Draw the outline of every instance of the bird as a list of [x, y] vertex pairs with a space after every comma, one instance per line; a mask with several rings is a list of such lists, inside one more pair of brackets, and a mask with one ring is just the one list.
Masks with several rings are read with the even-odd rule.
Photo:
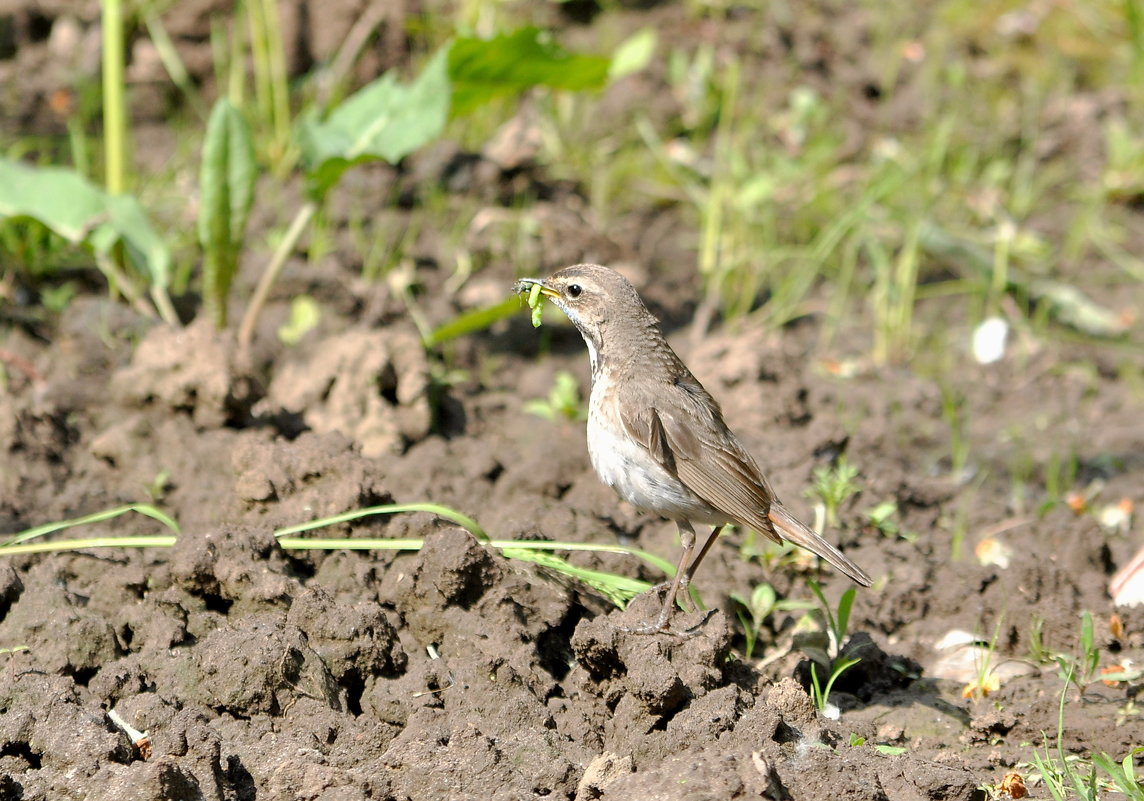
[[[685, 590], [724, 526], [731, 524], [752, 528], [776, 542], [789, 541], [815, 553], [859, 585], [869, 587], [873, 581], [865, 571], [801, 521], [780, 502], [758, 464], [725, 422], [720, 406], [668, 344], [658, 323], [630, 282], [615, 270], [596, 264], [578, 264], [561, 269], [546, 279], [525, 278], [515, 282], [515, 293], [531, 293], [530, 302], [539, 302], [536, 292], [559, 308], [582, 335], [591, 361], [591, 385], [587, 425], [587, 446], [591, 462], [600, 480], [640, 510], [675, 522], [683, 548], [672, 580], [659, 614], [652, 621], [629, 631], [648, 633], [667, 632], [678, 593]], [[710, 524], [713, 528], [698, 550], [694, 524]]]

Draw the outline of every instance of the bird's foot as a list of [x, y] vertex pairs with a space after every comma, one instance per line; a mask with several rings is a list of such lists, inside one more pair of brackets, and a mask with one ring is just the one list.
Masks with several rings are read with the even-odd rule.
[[695, 636], [715, 614], [717, 610], [708, 610], [696, 624], [685, 629], [679, 630], [670, 628], [670, 618], [662, 620], [658, 618], [647, 623], [637, 626], [619, 626], [619, 630], [625, 633], [641, 635], [658, 634], [666, 634], [680, 639]]
[[661, 623], [657, 620], [637, 626], [619, 626], [618, 630], [625, 633], [630, 634], [646, 635], [663, 633], [675, 635], [675, 632], [669, 630], [667, 622]]
[[[664, 594], [671, 591], [674, 582], [666, 582], [655, 585], [649, 589], [648, 593], [664, 599], [660, 612], [655, 619], [638, 626], [623, 626], [618, 628], [623, 632], [634, 634], [667, 634], [677, 637], [686, 637], [693, 636], [714, 615], [714, 610], [707, 611], [699, 622], [693, 626], [683, 630], [674, 630], [670, 628], [671, 621], [676, 604], [676, 600], [683, 590], [683, 597], [687, 597], [686, 590], [689, 584], [685, 575], [676, 589], [676, 598], [664, 598]], [[698, 606], [694, 606], [694, 611], [700, 611]]]
[[[676, 598], [672, 599], [673, 603], [676, 599], [689, 599], [693, 602], [691, 611], [701, 611], [688, 592], [690, 584], [689, 576], [685, 576], [681, 577], [680, 583], [676, 591]], [[663, 598], [665, 592], [670, 591], [673, 582], [669, 581], [665, 581], [655, 585], [645, 592], [654, 594], [658, 597]], [[685, 603], [679, 603], [680, 607], [686, 611], [687, 608]]]

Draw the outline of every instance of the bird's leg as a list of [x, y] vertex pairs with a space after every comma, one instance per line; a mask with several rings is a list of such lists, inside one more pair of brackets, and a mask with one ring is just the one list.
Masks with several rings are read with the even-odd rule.
[[[675, 574], [659, 614], [654, 621], [639, 627], [626, 629], [629, 633], [648, 634], [657, 633], [665, 631], [674, 606], [677, 594], [684, 580], [686, 569], [695, 546], [695, 531], [688, 521], [676, 521], [678, 526], [682, 550]], [[658, 585], [655, 590], [664, 585]]]
[[701, 562], [707, 554], [725, 526], [725, 524], [716, 526], [712, 529], [702, 547], [696, 557], [686, 569], [681, 584], [680, 589], [686, 591], [695, 572]]

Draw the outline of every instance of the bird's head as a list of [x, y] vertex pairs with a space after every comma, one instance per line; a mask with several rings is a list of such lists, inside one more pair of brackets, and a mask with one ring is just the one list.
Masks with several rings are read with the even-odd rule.
[[529, 291], [533, 285], [539, 286], [541, 295], [560, 308], [582, 335], [589, 349], [593, 367], [597, 365], [600, 353], [603, 349], [604, 332], [609, 329], [619, 329], [631, 325], [645, 330], [649, 322], [654, 325], [655, 321], [630, 282], [618, 272], [603, 266], [592, 264], [579, 264], [559, 270], [547, 279], [522, 278], [517, 285], [519, 291]]

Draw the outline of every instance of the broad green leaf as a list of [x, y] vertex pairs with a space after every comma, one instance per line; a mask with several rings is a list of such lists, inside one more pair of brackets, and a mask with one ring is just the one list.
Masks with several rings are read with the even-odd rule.
[[534, 86], [573, 91], [601, 88], [607, 82], [611, 62], [609, 58], [570, 53], [553, 42], [547, 33], [532, 27], [525, 27], [490, 39], [462, 38], [455, 40], [449, 52], [449, 77], [453, 85], [452, 112], [455, 117], [468, 113], [494, 98], [523, 91]]
[[72, 170], [55, 167], [38, 168], [18, 161], [0, 158], [0, 217], [31, 217], [74, 244], [80, 244], [102, 220], [106, 211], [106, 194]]
[[450, 87], [447, 67], [448, 49], [444, 48], [437, 53], [413, 82], [407, 85], [399, 84], [392, 70], [345, 100], [322, 120], [315, 111], [305, 114], [299, 120], [297, 134], [312, 194], [319, 198], [335, 185], [345, 170], [357, 163], [378, 160], [394, 163], [436, 138], [441, 133], [447, 120], [450, 102]]
[[204, 252], [204, 296], [210, 304], [217, 327], [226, 325], [227, 296], [236, 271], [244, 240], [246, 227], [253, 200], [256, 171], [254, 144], [250, 129], [241, 112], [224, 96], [216, 102], [209, 119], [204, 140], [200, 173], [201, 199], [198, 222], [198, 237]]
[[109, 195], [71, 169], [56, 167], [36, 167], [0, 157], [0, 218], [33, 218], [73, 244], [88, 246], [105, 255], [118, 243], [122, 243], [138, 268], [148, 276], [152, 285], [166, 287], [169, 281], [171, 256], [167, 245], [154, 230], [138, 200], [128, 195]]

